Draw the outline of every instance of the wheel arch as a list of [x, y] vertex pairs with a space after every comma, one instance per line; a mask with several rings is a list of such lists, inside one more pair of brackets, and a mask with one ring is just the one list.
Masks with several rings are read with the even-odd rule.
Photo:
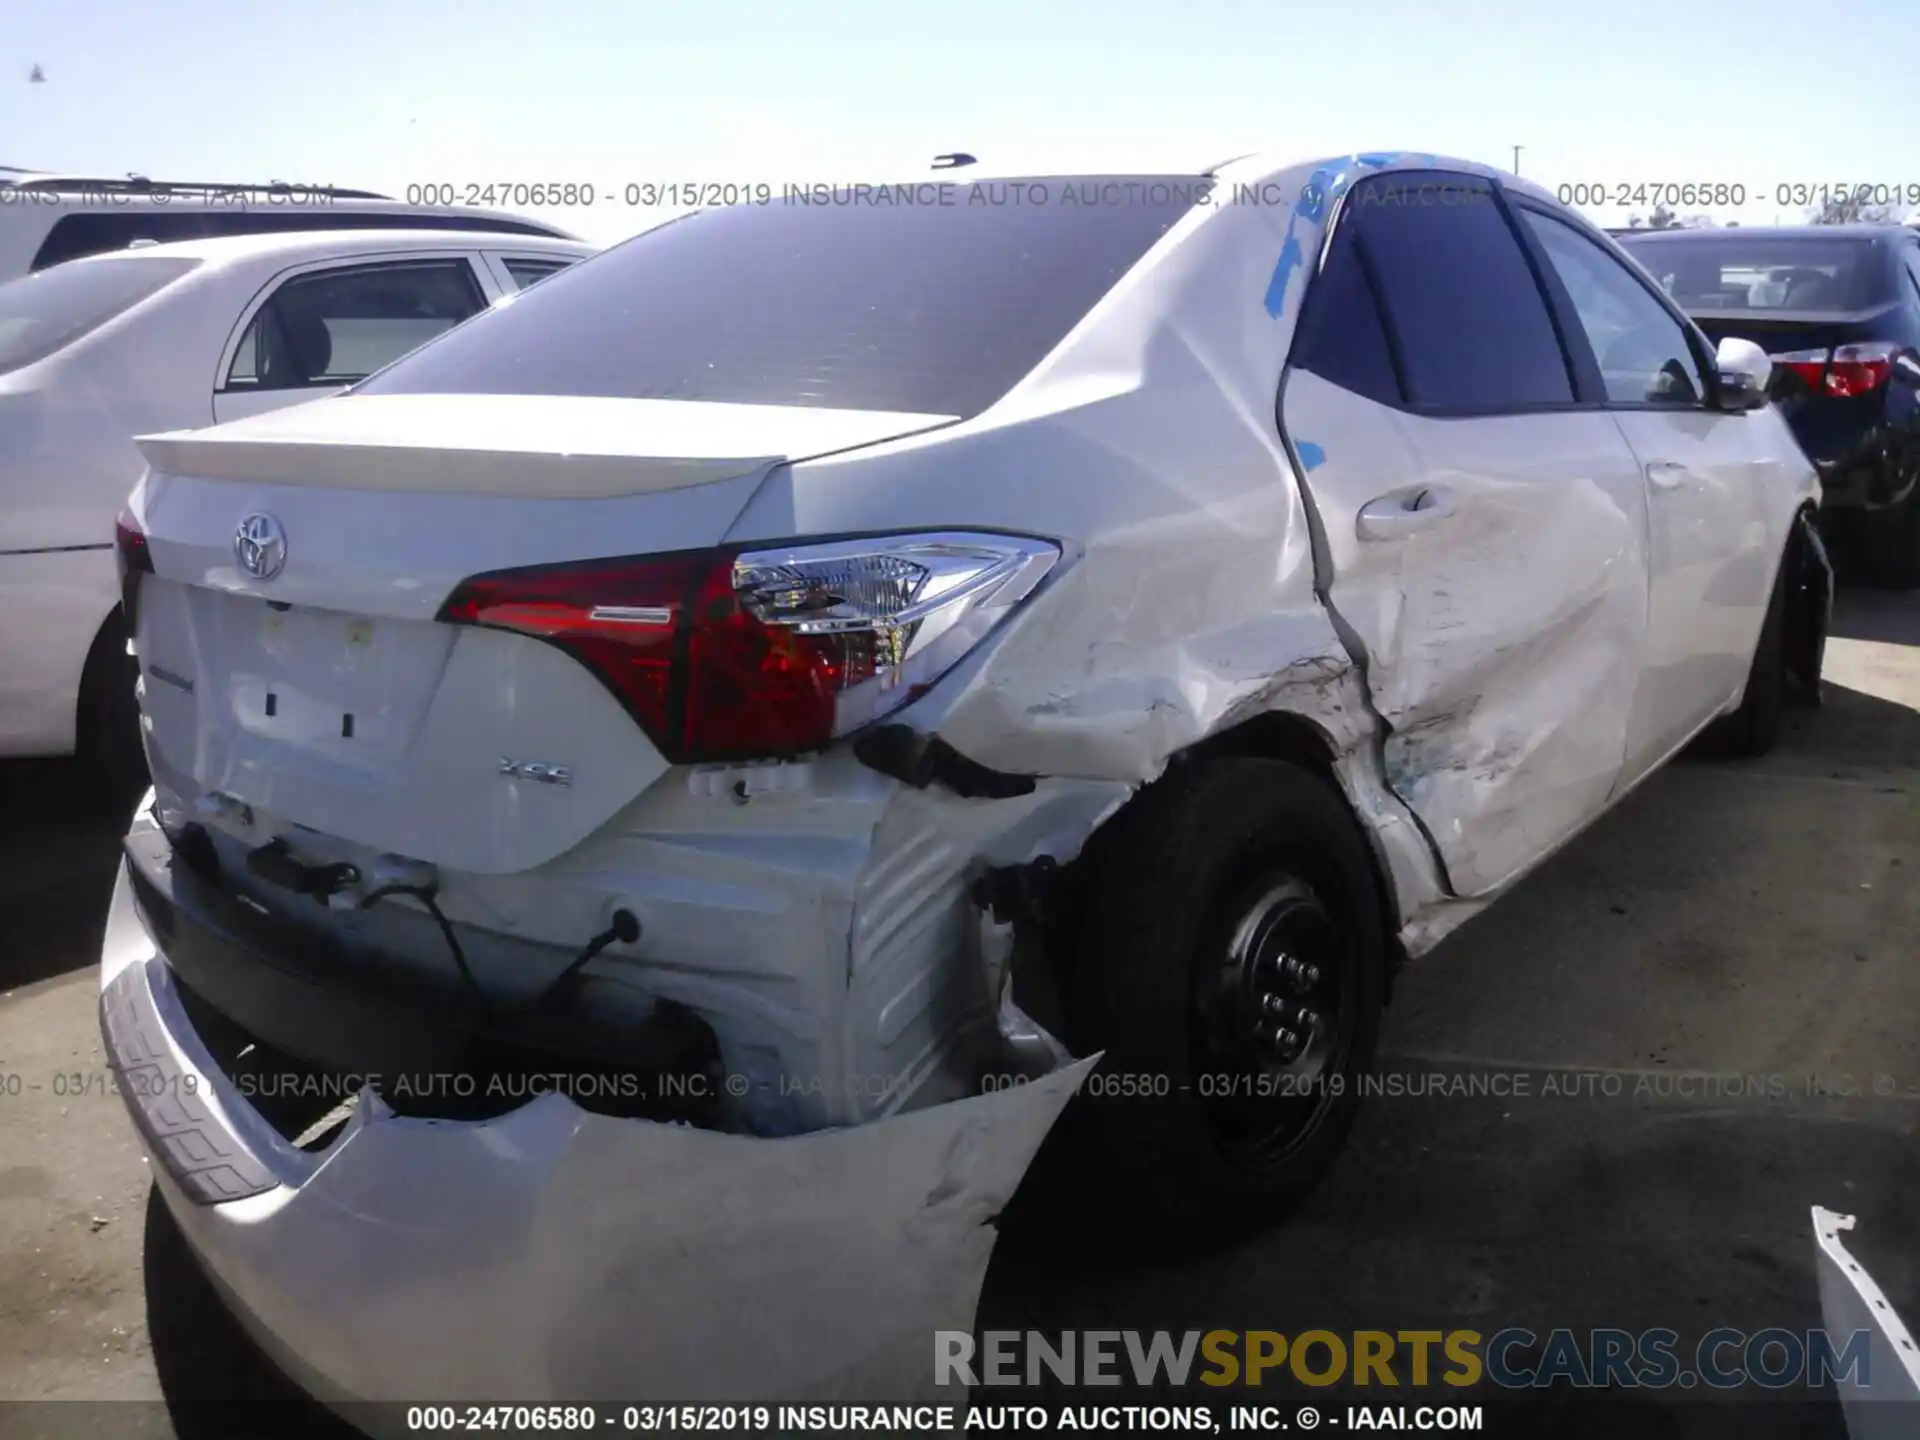
[[1256, 714], [1216, 731], [1173, 753], [1161, 775], [1140, 789], [1091, 834], [1076, 858], [1063, 873], [1061, 917], [1074, 932], [1080, 928], [1082, 907], [1097, 900], [1096, 880], [1111, 845], [1165, 787], [1180, 784], [1199, 767], [1226, 758], [1266, 759], [1287, 763], [1314, 776], [1333, 792], [1362, 843], [1369, 862], [1375, 902], [1388, 945], [1387, 996], [1391, 998], [1393, 978], [1409, 958], [1399, 938], [1405, 922], [1390, 863], [1375, 827], [1368, 825], [1341, 775], [1342, 750], [1333, 737], [1311, 717], [1292, 710], [1276, 709]]
[[93, 722], [102, 699], [103, 687], [114, 682], [110, 667], [116, 656], [123, 653], [131, 637], [121, 605], [116, 602], [107, 611], [96, 630], [82, 665], [73, 713], [74, 753], [84, 759], [95, 742], [97, 727]]
[[1191, 764], [1228, 756], [1270, 759], [1290, 763], [1315, 775], [1334, 790], [1364, 845], [1371, 864], [1375, 895], [1390, 946], [1389, 995], [1392, 975], [1406, 959], [1397, 938], [1405, 922], [1391, 866], [1375, 827], [1367, 823], [1341, 775], [1341, 750], [1331, 735], [1311, 718], [1295, 711], [1273, 710], [1258, 714], [1206, 737], [1175, 756], [1176, 763]]

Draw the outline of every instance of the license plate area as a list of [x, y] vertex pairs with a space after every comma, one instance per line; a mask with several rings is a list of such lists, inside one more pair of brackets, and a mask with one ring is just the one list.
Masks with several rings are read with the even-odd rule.
[[369, 617], [208, 591], [195, 597], [204, 603], [230, 723], [251, 736], [355, 768], [382, 767], [405, 754], [413, 743], [439, 684], [455, 637], [451, 629], [432, 622]]
[[[216, 791], [244, 802], [263, 815], [360, 845], [480, 873], [515, 873], [544, 863], [584, 838], [666, 772], [666, 762], [618, 702], [574, 657], [531, 637], [422, 619], [298, 605], [274, 608], [263, 598], [146, 576], [141, 589], [139, 644], [149, 745], [157, 776], [182, 795]], [[499, 770], [503, 756], [566, 768], [576, 782], [568, 786]]]

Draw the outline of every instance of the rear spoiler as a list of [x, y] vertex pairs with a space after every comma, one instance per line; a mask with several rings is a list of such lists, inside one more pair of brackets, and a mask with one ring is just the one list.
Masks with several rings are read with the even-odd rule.
[[216, 426], [137, 437], [136, 444], [155, 473], [216, 481], [542, 498], [609, 498], [700, 485], [759, 472], [784, 461], [798, 462], [954, 423], [955, 417], [894, 412], [580, 396], [574, 395], [338, 395]]
[[1715, 307], [1683, 308], [1688, 316], [1698, 323], [1715, 322], [1748, 325], [1852, 326], [1875, 320], [1898, 310], [1901, 302], [1894, 300], [1883, 304], [1857, 310], [1724, 309]]

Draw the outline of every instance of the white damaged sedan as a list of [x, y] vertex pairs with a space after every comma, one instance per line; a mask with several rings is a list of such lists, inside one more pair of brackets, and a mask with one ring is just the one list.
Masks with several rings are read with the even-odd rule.
[[999, 1213], [1061, 1109], [1079, 1167], [1157, 1226], [1201, 1234], [1279, 1214], [1331, 1165], [1354, 1119], [1392, 973], [1537, 865], [1703, 731], [1724, 752], [1765, 750], [1785, 702], [1816, 699], [1830, 593], [1812, 468], [1765, 397], [1766, 356], [1737, 340], [1717, 352], [1605, 234], [1516, 178], [1432, 156], [1384, 152], [1295, 167], [1244, 159], [1208, 172], [920, 182], [841, 203], [751, 205], [683, 217], [556, 276], [330, 400], [142, 445], [151, 467], [118, 532], [155, 793], [131, 831], [104, 949], [102, 1028], [167, 1205], [237, 1312], [297, 1378], [330, 1399], [898, 1397], [928, 1382], [930, 1330], [968, 1329]]

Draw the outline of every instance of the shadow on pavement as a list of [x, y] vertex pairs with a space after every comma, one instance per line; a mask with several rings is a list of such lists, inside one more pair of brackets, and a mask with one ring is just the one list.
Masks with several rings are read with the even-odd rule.
[[[1410, 1098], [1373, 1104], [1327, 1182], [1274, 1231], [1187, 1255], [1145, 1253], [1111, 1206], [1081, 1196], [1079, 1213], [1067, 1213], [1054, 1179], [1010, 1207], [980, 1307], [979, 1330], [1064, 1330], [1333, 1332], [1473, 1329], [1485, 1341], [1513, 1326], [1545, 1339], [1555, 1329], [1676, 1330], [1675, 1354], [1690, 1370], [1706, 1333], [1725, 1325], [1751, 1333], [1776, 1325], [1803, 1334], [1822, 1325], [1808, 1207], [1826, 1197], [1870, 1215], [1887, 1235], [1910, 1236], [1920, 1158], [1901, 1129], [1838, 1126], [1790, 1114], [1690, 1113], [1683, 1107], [1535, 1098], [1531, 1103]], [[1743, 1389], [1721, 1396], [1691, 1385], [1644, 1391], [1503, 1390], [1486, 1381], [1466, 1389], [1364, 1389], [1345, 1383], [1307, 1390], [1282, 1369], [1264, 1386], [1163, 1390], [1157, 1402], [1295, 1406], [1312, 1401], [1326, 1415], [1350, 1405], [1486, 1404], [1488, 1433], [1661, 1436], [1845, 1437], [1831, 1388]], [[1000, 1395], [1024, 1403], [1114, 1403], [1117, 1395], [1053, 1388]], [[1525, 1344], [1502, 1353], [1521, 1364], [1540, 1360]]]
[[1901, 645], [1920, 645], [1920, 595], [1906, 592], [1843, 589], [1836, 595], [1830, 630], [1833, 637]]
[[100, 800], [90, 775], [75, 761], [0, 761], [0, 990], [11, 989], [97, 963], [107, 908], [128, 817]]
[[[1783, 713], [1777, 748], [1768, 755], [1751, 761], [1730, 761], [1687, 754], [1685, 764], [1735, 765], [1761, 772], [1780, 771], [1858, 781], [1871, 780], [1888, 793], [1920, 793], [1920, 710], [1825, 679], [1822, 683], [1822, 704], [1817, 708], [1791, 708]], [[1657, 774], [1648, 785], [1660, 783]]]

